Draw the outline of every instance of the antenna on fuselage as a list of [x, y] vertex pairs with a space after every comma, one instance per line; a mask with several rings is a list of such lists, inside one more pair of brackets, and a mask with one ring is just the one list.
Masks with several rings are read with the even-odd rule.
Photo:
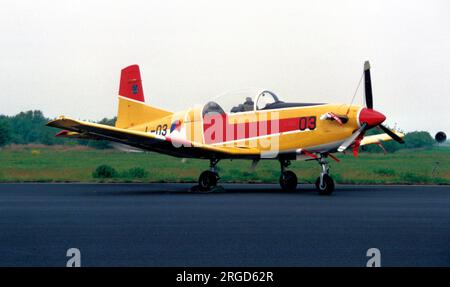
[[353, 103], [360, 86], [363, 78], [364, 76], [364, 71], [361, 75], [361, 76], [359, 80], [358, 84], [351, 101], [346, 112], [346, 115], [347, 117], [350, 110], [350, 108]]

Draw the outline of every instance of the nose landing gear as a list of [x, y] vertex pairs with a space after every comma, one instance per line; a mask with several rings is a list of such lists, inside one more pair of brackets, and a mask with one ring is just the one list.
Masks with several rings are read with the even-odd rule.
[[316, 189], [318, 191], [319, 195], [329, 195], [334, 191], [335, 185], [333, 180], [329, 174], [329, 168], [328, 163], [326, 159], [326, 155], [321, 154], [319, 158], [317, 160], [320, 165], [321, 165], [322, 169], [322, 171], [320, 175], [317, 179], [315, 183]]

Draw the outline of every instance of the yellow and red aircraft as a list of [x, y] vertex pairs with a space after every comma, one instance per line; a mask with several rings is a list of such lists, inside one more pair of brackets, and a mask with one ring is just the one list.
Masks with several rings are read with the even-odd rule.
[[[57, 136], [73, 138], [112, 141], [143, 150], [156, 152], [183, 158], [194, 158], [209, 159], [211, 168], [201, 173], [198, 183], [199, 190], [210, 190], [216, 186], [219, 178], [216, 166], [221, 159], [252, 159], [255, 166], [260, 159], [273, 159], [279, 161], [281, 167], [280, 184], [283, 190], [296, 190], [297, 178], [294, 172], [287, 170], [291, 160], [316, 160], [322, 167], [320, 175], [316, 181], [316, 187], [320, 195], [332, 194], [335, 184], [329, 173], [327, 157], [339, 161], [333, 154], [352, 148], [356, 157], [361, 145], [376, 144], [393, 139], [403, 144], [403, 134], [391, 130], [382, 125], [386, 117], [373, 109], [373, 104], [369, 62], [365, 62], [363, 75], [366, 107], [349, 104], [295, 103], [282, 101], [272, 92], [264, 90], [255, 93], [253, 98], [247, 97], [242, 105], [238, 103], [228, 112], [215, 101], [177, 113], [145, 104], [139, 67], [135, 65], [124, 68], [121, 72], [118, 112], [115, 127], [67, 118], [62, 116], [48, 123], [48, 126], [64, 129]], [[375, 127], [380, 128], [386, 133], [364, 137], [366, 131]]]

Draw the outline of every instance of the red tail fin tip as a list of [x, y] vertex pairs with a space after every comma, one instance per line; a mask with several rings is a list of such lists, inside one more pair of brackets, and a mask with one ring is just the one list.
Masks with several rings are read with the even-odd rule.
[[144, 96], [139, 66], [137, 65], [132, 65], [122, 69], [121, 74], [120, 84], [119, 91], [119, 95], [124, 97], [138, 101], [145, 102]]

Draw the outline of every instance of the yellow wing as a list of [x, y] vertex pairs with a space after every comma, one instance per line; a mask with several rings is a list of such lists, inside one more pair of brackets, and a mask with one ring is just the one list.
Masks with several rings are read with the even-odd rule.
[[[360, 144], [361, 146], [365, 145], [374, 144], [379, 144], [379, 143], [392, 140], [392, 139], [388, 134], [384, 133], [382, 134], [367, 136], [364, 137]], [[395, 134], [402, 138], [404, 137], [404, 134], [399, 132], [396, 132], [394, 131]]]
[[120, 128], [61, 117], [46, 124], [46, 125], [64, 130], [56, 135], [69, 138], [101, 140], [107, 140], [132, 146], [140, 149], [157, 152], [180, 157], [205, 158], [231, 158], [235, 157], [244, 158], [252, 158], [259, 157], [260, 153], [258, 149], [254, 148], [234, 147], [221, 147], [193, 142], [182, 142], [178, 140], [173, 140], [168, 136], [164, 136], [152, 134], [141, 131]]

